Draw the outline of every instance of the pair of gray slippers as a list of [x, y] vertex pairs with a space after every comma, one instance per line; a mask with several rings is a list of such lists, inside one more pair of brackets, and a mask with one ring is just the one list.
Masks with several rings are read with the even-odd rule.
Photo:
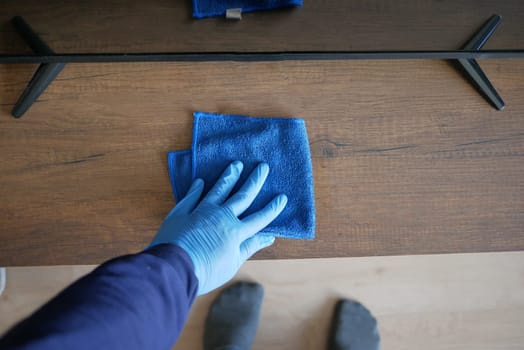
[[[204, 350], [246, 350], [250, 349], [254, 341], [259, 321], [260, 311], [264, 294], [263, 287], [257, 283], [245, 282], [237, 282], [223, 290], [212, 304], [209, 310], [205, 325], [204, 338]], [[327, 346], [327, 350], [380, 350], [380, 339], [376, 320], [367, 308], [357, 302], [349, 300], [340, 300], [335, 306], [330, 333]]]

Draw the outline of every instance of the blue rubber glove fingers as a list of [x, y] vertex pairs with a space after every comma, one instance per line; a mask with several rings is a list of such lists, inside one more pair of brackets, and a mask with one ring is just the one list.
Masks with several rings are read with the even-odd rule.
[[178, 245], [187, 252], [193, 262], [195, 274], [199, 282], [198, 295], [204, 294], [220, 286], [230, 280], [236, 273], [240, 267], [251, 255], [273, 243], [274, 237], [266, 235], [255, 235], [277, 217], [284, 208], [288, 198], [282, 195], [276, 197], [263, 209], [241, 220], [237, 217], [249, 207], [260, 191], [269, 173], [269, 166], [264, 163], [260, 164], [250, 175], [242, 187], [227, 199], [240, 177], [243, 167], [242, 162], [233, 162], [227, 168], [207, 195], [198, 203], [202, 193], [204, 185], [202, 180], [196, 180], [191, 187], [186, 196], [171, 212], [166, 218], [152, 244], [173, 243]]
[[168, 215], [168, 217], [175, 212], [179, 214], [190, 214], [194, 210], [198, 203], [203, 192], [204, 188], [204, 181], [201, 179], [195, 179], [190, 188], [185, 196], [175, 207]]
[[[274, 237], [265, 235], [256, 238], [252, 237], [275, 219], [285, 207], [288, 198], [284, 195], [278, 196], [260, 212], [260, 215], [254, 215], [258, 220], [239, 221], [238, 217], [250, 206], [257, 196], [264, 184], [269, 172], [269, 166], [265, 163], [259, 164], [248, 177], [242, 187], [222, 204], [237, 183], [243, 168], [242, 162], [233, 162], [225, 171], [212, 189], [199, 205], [195, 213], [205, 212], [208, 216], [207, 210], [216, 212], [217, 205], [223, 213], [220, 218], [227, 220], [223, 222], [214, 219], [211, 225], [223, 233], [217, 236], [222, 239], [213, 241], [213, 246], [222, 248], [214, 250], [214, 254], [212, 265], [201, 270], [199, 266], [206, 266], [206, 264], [197, 264], [196, 270], [200, 270], [197, 275], [206, 276], [199, 280], [198, 296], [204, 294], [224, 284], [234, 277], [241, 265], [250, 257], [258, 251], [271, 245], [274, 241]], [[201, 260], [200, 256], [195, 256], [196, 260]], [[211, 214], [207, 219], [212, 219]]]
[[269, 166], [265, 163], [260, 163], [253, 171], [240, 189], [225, 202], [225, 206], [231, 209], [235, 216], [239, 216], [252, 204], [265, 182], [269, 173]]
[[288, 201], [287, 196], [282, 194], [276, 197], [262, 209], [257, 212], [250, 215], [242, 220], [243, 225], [245, 225], [246, 229], [243, 233], [247, 238], [242, 243], [240, 247], [240, 252], [242, 264], [257, 252], [273, 244], [275, 240], [274, 236], [262, 234], [256, 234], [272, 222], [284, 209]]
[[272, 200], [262, 209], [250, 215], [242, 220], [242, 224], [243, 224], [245, 228], [241, 238], [245, 240], [251, 237], [263, 229], [271, 223], [284, 209], [288, 201], [287, 195], [282, 194], [277, 196]]
[[213, 187], [201, 202], [203, 204], [212, 204], [221, 205], [226, 199], [238, 181], [242, 172], [243, 168], [243, 163], [239, 161], [235, 161], [229, 165], [218, 180]]
[[272, 245], [275, 241], [275, 237], [273, 236], [259, 234], [251, 237], [247, 239], [241, 244], [240, 249], [240, 253], [242, 261], [244, 262], [252, 256], [259, 251]]

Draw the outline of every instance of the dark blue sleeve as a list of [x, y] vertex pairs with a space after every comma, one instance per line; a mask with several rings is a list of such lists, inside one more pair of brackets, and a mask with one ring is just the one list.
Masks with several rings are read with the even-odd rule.
[[138, 254], [120, 257], [105, 263], [67, 288], [31, 316], [14, 327], [0, 339], [0, 349], [36, 349], [40, 350], [55, 349], [91, 349], [99, 350], [112, 349], [169, 350], [180, 334], [197, 291], [197, 280], [194, 274], [194, 267], [187, 253], [177, 246], [170, 244], [161, 244]]

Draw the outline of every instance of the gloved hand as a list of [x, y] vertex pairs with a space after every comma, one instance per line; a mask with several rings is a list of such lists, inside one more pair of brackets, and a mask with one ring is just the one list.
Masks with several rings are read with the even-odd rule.
[[277, 196], [262, 209], [241, 220], [237, 219], [251, 204], [260, 191], [269, 173], [269, 166], [264, 163], [259, 164], [250, 175], [241, 188], [228, 199], [230, 193], [237, 182], [243, 169], [243, 164], [237, 161], [231, 163], [211, 190], [199, 203], [204, 187], [204, 182], [200, 178], [194, 181], [187, 194], [166, 217], [151, 245], [152, 246], [163, 243], [173, 243], [185, 250], [192, 259], [195, 269], [195, 274], [199, 282], [197, 295], [202, 295], [219, 287], [231, 279], [246, 260], [258, 251], [273, 244], [275, 237], [266, 235], [255, 235], [274, 220], [282, 211], [287, 203], [287, 197], [283, 194]]

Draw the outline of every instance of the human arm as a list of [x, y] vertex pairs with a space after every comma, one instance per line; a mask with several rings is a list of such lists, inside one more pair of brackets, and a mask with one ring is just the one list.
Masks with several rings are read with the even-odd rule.
[[41, 350], [54, 349], [169, 349], [178, 336], [186, 320], [188, 312], [196, 294], [197, 282], [189, 256], [179, 246], [163, 244], [138, 254], [124, 256], [108, 261], [64, 290], [31, 316], [17, 325], [0, 339], [0, 349], [37, 349]]
[[16, 326], [0, 340], [0, 349], [98, 349], [169, 349], [179, 335], [197, 291], [202, 294], [218, 287], [232, 278], [242, 263], [257, 251], [271, 244], [275, 238], [255, 234], [276, 218], [283, 209], [287, 201], [285, 195], [278, 196], [263, 209], [241, 220], [237, 219], [253, 201], [263, 185], [269, 171], [267, 164], [259, 165], [238, 191], [229, 196], [242, 171], [242, 163], [234, 162], [224, 172], [222, 176], [208, 194], [200, 201], [203, 190], [203, 180], [196, 180], [186, 196], [167, 216], [149, 248], [144, 252], [114, 259], [104, 264], [66, 289], [30, 317]]

